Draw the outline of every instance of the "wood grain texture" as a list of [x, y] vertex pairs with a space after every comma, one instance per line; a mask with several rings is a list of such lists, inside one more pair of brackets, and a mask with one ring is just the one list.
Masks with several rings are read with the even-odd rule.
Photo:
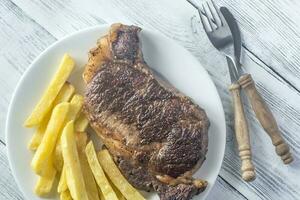
[[[92, 15], [104, 16], [104, 20], [110, 22], [120, 21], [125, 22], [130, 22], [150, 28], [155, 29], [174, 39], [193, 53], [209, 72], [215, 83], [221, 96], [226, 113], [228, 133], [228, 143], [221, 176], [236, 188], [249, 199], [296, 199], [300, 196], [299, 191], [299, 186], [296, 181], [299, 176], [296, 169], [297, 161], [292, 165], [287, 167], [283, 166], [281, 162], [274, 153], [273, 147], [270, 141], [258, 123], [248, 105], [246, 105], [246, 114], [250, 122], [249, 127], [252, 140], [254, 162], [257, 166], [257, 180], [252, 183], [247, 184], [240, 179], [239, 172], [240, 165], [234, 145], [232, 125], [233, 116], [230, 99], [226, 88], [229, 81], [229, 76], [224, 58], [209, 44], [196, 16], [197, 13], [183, 1], [179, 1], [175, 4], [168, 0], [138, 1], [119, 1], [115, 0], [108, 3], [104, 0], [91, 2], [87, 5], [78, 3], [79, 7]], [[246, 49], [244, 59], [245, 71], [251, 72], [258, 85], [258, 89], [269, 105], [271, 110], [275, 113], [280, 129], [288, 143], [292, 148], [292, 152], [299, 153], [299, 137], [297, 133], [299, 129], [299, 101], [299, 93], [295, 87], [289, 83], [293, 80], [275, 72], [271, 66], [266, 64], [257, 58], [258, 54], [254, 54]], [[247, 43], [255, 42], [256, 38], [247, 37]], [[243, 26], [252, 26], [246, 20], [241, 26], [243, 34]], [[55, 33], [55, 26], [48, 30]], [[247, 13], [243, 13], [243, 18], [248, 18]], [[25, 10], [30, 6], [22, 4]], [[34, 12], [29, 15], [34, 18]], [[285, 74], [284, 68], [280, 73]], [[257, 34], [262, 37], [257, 29]], [[265, 39], [271, 40], [272, 36]], [[250, 7], [242, 9], [253, 9]], [[290, 6], [291, 10], [296, 9]], [[237, 15], [238, 22], [241, 22]], [[238, 6], [244, 6], [244, 3]]]
[[[9, 166], [4, 145], [0, 143], [0, 168], [1, 172], [0, 187], [0, 199], [13, 200], [20, 200], [24, 199], [16, 184], [9, 168]], [[235, 200], [242, 200], [247, 199], [241, 195], [237, 190], [233, 188], [221, 178], [219, 176], [214, 186], [212, 189], [212, 191], [209, 195], [207, 199], [208, 200], [222, 200], [226, 199]]]
[[89, 4], [85, 2], [66, 0], [61, 1], [59, 0], [34, 0], [30, 1], [24, 0], [19, 1], [12, 1], [15, 3], [30, 17], [35, 20], [38, 24], [42, 25], [46, 30], [51, 30], [51, 34], [57, 38], [61, 38], [75, 31], [96, 25], [103, 24], [106, 22], [101, 18], [101, 14], [100, 10], [96, 15], [86, 11], [81, 4]]
[[[0, 65], [1, 63], [0, 72], [0, 130], [5, 130], [5, 123], [7, 110], [11, 96], [21, 75], [37, 55], [49, 45], [55, 41], [55, 38], [52, 36], [44, 29], [29, 18], [16, 6], [11, 2], [7, 0], [2, 0], [0, 3]], [[0, 131], [0, 140], [4, 142], [4, 131]]]
[[232, 11], [238, 22], [243, 32], [243, 42], [245, 47], [259, 57], [273, 72], [278, 74], [287, 81], [289, 85], [299, 91], [300, 91], [300, 72], [299, 68], [300, 56], [298, 52], [300, 47], [300, 14], [299, 16], [300, 1], [292, 0], [283, 0], [279, 1], [267, 0], [248, 0], [244, 1], [228, 0], [220, 0], [218, 5], [225, 5]]
[[8, 160], [7, 160], [5, 147], [1, 142], [0, 144], [0, 170], [1, 174], [0, 185], [0, 199], [2, 200], [6, 199], [13, 200], [19, 200], [23, 199], [21, 194], [14, 180], [9, 167], [8, 164]]
[[[300, 187], [298, 183], [300, 176], [298, 171], [300, 150], [300, 137], [298, 133], [300, 127], [299, 62], [299, 56], [296, 52], [299, 48], [299, 2], [290, 0], [276, 1], [267, 0], [241, 1], [229, 0], [215, 1], [220, 5], [226, 5], [234, 14], [240, 26], [243, 35], [244, 51], [243, 63], [246, 71], [251, 73], [257, 84], [258, 90], [266, 101], [278, 122], [279, 128], [295, 156], [295, 162], [290, 166], [284, 166], [274, 152], [274, 148], [270, 140], [257, 121], [249, 105], [244, 106], [248, 120], [254, 162], [257, 172], [257, 179], [249, 184], [242, 181], [239, 174], [240, 163], [236, 149], [233, 134], [233, 114], [230, 97], [227, 90], [229, 78], [225, 60], [209, 43], [198, 21], [197, 14], [184, 0], [179, 0], [174, 3], [170, 0], [139, 1], [135, 0], [93, 0], [88, 3], [81, 1], [38, 1], [15, 0], [13, 1], [33, 19], [48, 30], [52, 35], [58, 38], [79, 29], [105, 21], [110, 22], [122, 21], [128, 23], [133, 23], [157, 30], [174, 39], [194, 54], [211, 75], [221, 96], [226, 115], [228, 132], [226, 153], [221, 171], [222, 178], [232, 185], [243, 195], [249, 199], [300, 199]], [[68, 7], [72, 9], [63, 9], [59, 7]], [[7, 104], [0, 104], [5, 109]], [[53, 8], [51, 13], [48, 7]], [[11, 87], [10, 83], [6, 83]]]
[[275, 146], [275, 150], [278, 155], [279, 156], [280, 156], [284, 164], [288, 164], [292, 162], [293, 161], [293, 157], [290, 152], [289, 147], [284, 140], [281, 135], [280, 131], [279, 131], [277, 123], [272, 113], [263, 99], [257, 90], [254, 82], [250, 74], [245, 74], [240, 77], [238, 81], [240, 86], [244, 89], [245, 93], [247, 96], [253, 110], [258, 120], [264, 129], [267, 134], [269, 135], [273, 145]]
[[[24, 199], [15, 182], [10, 170], [6, 154], [5, 146], [4, 145], [0, 143], [0, 168], [1, 172], [0, 187], [0, 199], [3, 200], [22, 200]], [[235, 200], [242, 200], [247, 199], [241, 195], [237, 190], [233, 188], [221, 178], [219, 176], [214, 186], [212, 189], [212, 191], [209, 195], [207, 199], [208, 200], [222, 200], [226, 199]]]
[[[290, 87], [275, 79], [279, 78], [269, 73], [263, 68], [263, 64], [250, 55], [245, 56], [245, 66], [251, 66], [250, 72], [256, 81], [258, 88], [264, 99], [266, 99], [273, 113], [277, 120], [280, 129], [288, 143], [292, 148], [292, 152], [298, 158], [295, 158], [295, 162], [289, 166], [285, 166], [280, 159], [275, 153], [274, 148], [269, 137], [267, 135], [262, 129], [249, 106], [245, 106], [248, 115], [249, 129], [251, 136], [251, 143], [253, 155], [253, 160], [256, 167], [257, 177], [255, 181], [248, 185], [238, 184], [240, 178], [233, 172], [240, 164], [231, 158], [237, 156], [235, 152], [228, 148], [227, 148], [224, 162], [222, 167], [221, 174], [224, 178], [234, 185], [241, 193], [247, 197], [251, 197], [254, 199], [300, 199], [298, 180], [299, 176], [298, 170], [299, 160], [299, 139], [297, 131], [299, 128], [298, 119], [299, 121], [299, 108], [293, 98], [295, 98], [299, 101], [299, 94], [286, 90]], [[227, 146], [228, 147], [235, 143], [234, 141], [228, 141]], [[255, 62], [259, 65], [253, 68]], [[291, 110], [286, 108], [291, 106]]]
[[[300, 197], [298, 179], [300, 178], [297, 172], [297, 165], [299, 165], [299, 145], [300, 139], [298, 135], [299, 125], [299, 113], [300, 109], [298, 103], [300, 99], [298, 90], [291, 83], [294, 79], [284, 76], [286, 70], [282, 69], [278, 75], [271, 65], [267, 65], [257, 57], [264, 48], [255, 54], [244, 48], [244, 64], [245, 70], [251, 73], [256, 81], [259, 90], [277, 119], [280, 129], [288, 143], [292, 148], [292, 152], [297, 155], [296, 162], [289, 166], [283, 166], [280, 160], [274, 153], [273, 147], [270, 140], [256, 120], [253, 113], [248, 105], [245, 106], [248, 119], [251, 123], [249, 125], [252, 141], [254, 162], [257, 167], [257, 178], [254, 182], [247, 184], [241, 180], [238, 172], [240, 165], [236, 151], [233, 147], [234, 140], [232, 135], [233, 119], [231, 104], [226, 87], [229, 76], [224, 59], [208, 42], [196, 16], [197, 13], [186, 5], [184, 1], [178, 1], [176, 5], [167, 0], [146, 2], [147, 1], [121, 1], [113, 0], [108, 4], [102, 1], [93, 4], [94, 10], [101, 7], [109, 11], [114, 10], [113, 16], [108, 12], [103, 15], [110, 16], [104, 19], [109, 22], [117, 21], [116, 17], [117, 15], [120, 21], [130, 22], [150, 28], [155, 29], [174, 39], [193, 53], [206, 68], [209, 72], [215, 83], [221, 96], [225, 110], [227, 119], [228, 137], [228, 143], [221, 175], [225, 179], [249, 199], [297, 199]], [[246, 21], [241, 25], [242, 33], [244, 33], [243, 27], [252, 26], [259, 26], [259, 23], [273, 23], [262, 18], [260, 22], [253, 25]], [[255, 33], [263, 40], [272, 40], [272, 35], [261, 36], [258, 28]], [[254, 11], [253, 7], [241, 8], [245, 5], [241, 2], [236, 8]], [[250, 38], [245, 35], [247, 41], [246, 45], [255, 41], [257, 37]], [[237, 17], [247, 18], [249, 14], [245, 13], [241, 16], [236, 16], [239, 22], [242, 21]], [[290, 4], [289, 10], [293, 10], [298, 8]], [[275, 16], [272, 21], [282, 20]], [[258, 3], [254, 6], [259, 7], [264, 5]], [[273, 59], [272, 55], [267, 59]], [[114, 13], [118, 10], [118, 15]]]
[[217, 179], [215, 184], [212, 189], [207, 198], [207, 200], [246, 200], [247, 198], [245, 197], [237, 190], [228, 184], [223, 178], [219, 176]]
[[234, 129], [235, 137], [237, 142], [239, 154], [239, 156], [241, 160], [241, 175], [243, 179], [244, 180], [249, 182], [254, 180], [255, 178], [255, 168], [252, 161], [252, 156], [250, 143], [249, 134], [248, 124], [246, 120], [243, 103], [240, 90], [241, 88], [239, 84], [237, 83], [232, 83], [229, 87], [229, 89], [231, 93], [233, 103], [234, 115]]
[[[0, 128], [4, 130], [4, 125], [7, 109], [11, 95], [19, 78], [36, 56], [50, 44], [54, 42], [57, 39], [51, 35], [53, 34], [58, 37], [62, 37], [66, 34], [70, 33], [78, 29], [90, 26], [92, 23], [99, 24], [99, 21], [103, 22], [97, 15], [95, 21], [92, 15], [86, 22], [77, 12], [71, 12], [67, 9], [63, 9], [61, 16], [53, 20], [54, 24], [51, 29], [57, 25], [65, 27], [65, 29], [56, 29], [50, 33], [40, 25], [36, 23], [38, 18], [34, 20], [29, 17], [17, 6], [9, 0], [4, 0], [0, 2], [0, 35], [2, 36], [0, 39], [0, 64], [6, 68], [0, 66], [0, 90], [1, 94], [0, 101], [0, 115], [1, 119]], [[17, 187], [10, 172], [5, 150], [4, 141], [4, 131], [0, 134], [0, 168], [1, 172], [0, 187], [0, 199], [24, 199]], [[218, 178], [214, 187], [212, 195], [207, 199], [221, 200], [225, 197], [235, 200], [241, 199], [245, 199], [238, 191], [233, 188], [221, 178]], [[52, 11], [57, 8], [52, 5], [44, 4], [44, 8], [53, 7]], [[63, 26], [60, 22], [67, 19], [64, 23], [69, 23], [70, 26]], [[31, 13], [40, 13], [38, 8], [35, 12], [33, 8]], [[71, 16], [67, 18], [63, 16], [68, 14]], [[47, 20], [52, 16], [49, 16], [45, 15]], [[51, 11], [47, 13], [51, 15]], [[77, 25], [73, 24], [77, 21]]]

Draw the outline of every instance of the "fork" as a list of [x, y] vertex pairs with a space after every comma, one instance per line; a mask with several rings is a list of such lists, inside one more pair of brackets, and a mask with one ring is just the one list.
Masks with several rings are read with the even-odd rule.
[[232, 84], [230, 85], [229, 89], [232, 95], [234, 108], [235, 133], [238, 145], [239, 155], [241, 160], [241, 164], [242, 178], [246, 181], [251, 181], [255, 179], [255, 169], [252, 160], [251, 149], [250, 145], [248, 127], [244, 112], [243, 105], [241, 99], [240, 90], [240, 86], [238, 83], [238, 78], [237, 65], [234, 54], [234, 42], [232, 34], [228, 24], [222, 14], [216, 6], [212, 0], [210, 5], [207, 1], [206, 4], [202, 4], [202, 9], [197, 6], [191, 0], [187, 0], [198, 10], [200, 16], [203, 27], [210, 41], [216, 49], [226, 56]]

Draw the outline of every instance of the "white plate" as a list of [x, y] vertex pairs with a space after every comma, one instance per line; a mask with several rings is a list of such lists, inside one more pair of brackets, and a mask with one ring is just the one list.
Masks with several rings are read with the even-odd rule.
[[[78, 88], [82, 88], [82, 83], [81, 73], [84, 65], [87, 61], [87, 52], [95, 45], [98, 38], [108, 31], [109, 25], [90, 28], [73, 34], [53, 44], [38, 57], [35, 60], [25, 73], [18, 84], [9, 107], [8, 115], [6, 123], [6, 137], [9, 161], [13, 174], [20, 189], [23, 193], [26, 199], [35, 200], [41, 199], [34, 194], [33, 190], [37, 177], [31, 169], [30, 162], [34, 154], [27, 149], [27, 144], [33, 134], [34, 130], [25, 128], [22, 125], [27, 116], [29, 115], [56, 70], [62, 56], [66, 51], [76, 60], [76, 69], [69, 80]], [[149, 65], [161, 74], [178, 89], [187, 95], [193, 98], [195, 102], [205, 109], [211, 122], [211, 126], [209, 130], [209, 142], [207, 159], [195, 176], [200, 177], [208, 181], [209, 185], [207, 190], [193, 199], [204, 200], [212, 187], [218, 175], [223, 159], [225, 147], [225, 137], [226, 131], [224, 114], [220, 98], [214, 85], [208, 74], [198, 61], [186, 50], [171, 40], [158, 33], [148, 30], [143, 30], [141, 36], [143, 51], [145, 59]], [[146, 196], [150, 200], [159, 199], [154, 193]]]

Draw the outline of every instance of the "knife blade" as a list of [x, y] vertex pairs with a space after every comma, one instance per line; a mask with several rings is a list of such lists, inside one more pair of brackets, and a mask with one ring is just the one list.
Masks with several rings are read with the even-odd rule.
[[238, 81], [239, 77], [239, 75], [237, 70], [233, 62], [230, 58], [226, 57], [227, 62], [229, 69], [230, 78], [232, 83], [236, 83]]
[[293, 157], [291, 153], [288, 145], [283, 138], [279, 129], [276, 121], [271, 111], [268, 107], [266, 103], [257, 90], [255, 86], [255, 83], [250, 74], [245, 74], [242, 72], [241, 61], [241, 37], [239, 28], [235, 19], [229, 10], [225, 7], [221, 7], [220, 11], [223, 15], [230, 29], [233, 36], [234, 44], [234, 50], [236, 65], [239, 77], [238, 80], [239, 85], [244, 89], [258, 120], [268, 135], [269, 135], [276, 150], [277, 155], [279, 155], [284, 163], [284, 164], [288, 164], [293, 161]]
[[231, 12], [225, 7], [221, 7], [220, 10], [220, 11], [223, 15], [229, 26], [234, 40], [234, 48], [235, 58], [237, 69], [236, 69], [240, 77], [242, 75], [241, 62], [241, 46], [242, 48], [241, 36], [239, 28], [237, 23]]

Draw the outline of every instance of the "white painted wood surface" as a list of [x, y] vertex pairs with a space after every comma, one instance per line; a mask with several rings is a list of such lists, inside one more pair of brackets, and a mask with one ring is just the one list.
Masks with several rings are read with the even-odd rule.
[[[227, 144], [226, 153], [221, 171], [215, 186], [207, 199], [282, 199], [289, 200], [300, 199], [300, 155], [300, 56], [298, 52], [300, 45], [300, 2], [295, 0], [274, 1], [270, 0], [245, 0], [241, 1], [229, 0], [214, 0], [219, 5], [225, 5], [233, 12], [240, 26], [243, 36], [243, 62], [245, 71], [251, 73], [257, 84], [259, 90], [273, 112], [285, 139], [291, 147], [295, 160], [293, 164], [286, 167], [276, 155], [270, 140], [258, 123], [248, 103], [245, 107], [248, 120], [253, 153], [253, 160], [257, 170], [257, 179], [251, 183], [245, 183], [240, 176], [240, 162], [235, 147], [236, 143], [233, 136], [233, 113], [230, 96], [227, 89], [229, 82], [229, 76], [225, 60], [209, 43], [199, 23], [196, 11], [183, 0], [92, 0], [88, 1], [72, 0], [0, 0], [0, 129], [4, 130], [7, 107], [15, 86], [21, 75], [36, 56], [50, 44], [68, 34], [86, 27], [103, 23], [121, 22], [132, 23], [154, 29], [175, 40], [194, 54], [208, 71], [215, 83], [222, 99], [227, 121]], [[1, 175], [0, 184], [0, 199], [23, 199], [22, 195], [17, 188], [11, 175], [7, 161], [5, 149], [4, 131], [0, 131], [0, 171]]]

